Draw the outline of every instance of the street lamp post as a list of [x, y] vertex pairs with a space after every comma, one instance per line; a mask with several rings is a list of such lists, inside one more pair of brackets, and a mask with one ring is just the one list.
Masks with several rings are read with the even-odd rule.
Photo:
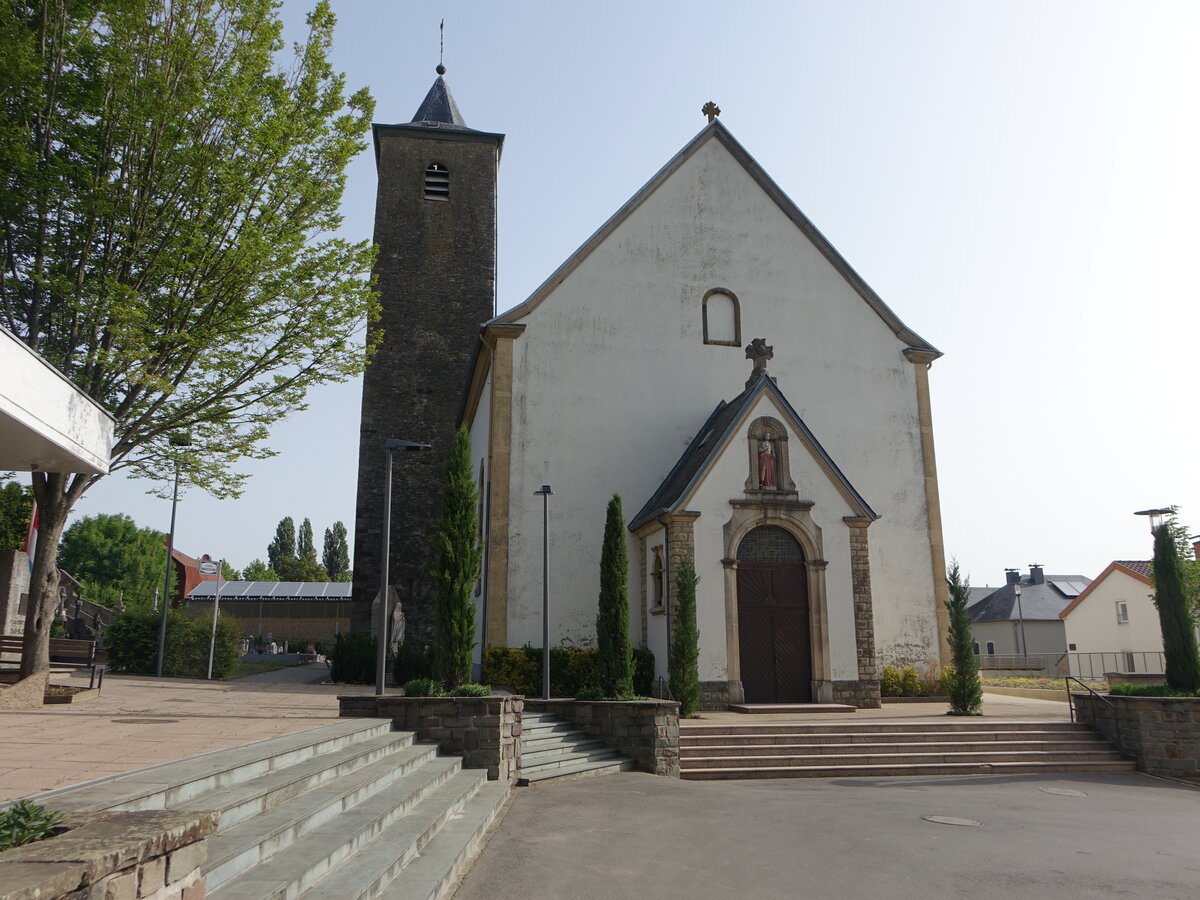
[[395, 450], [414, 451], [428, 451], [433, 448], [428, 444], [398, 439], [385, 439], [384, 444], [386, 459], [386, 468], [384, 498], [383, 533], [379, 611], [376, 630], [378, 644], [377, 651], [376, 696], [382, 696], [385, 692], [388, 625], [390, 533], [393, 454]]
[[550, 484], [543, 484], [541, 488], [533, 494], [543, 496], [543, 643], [543, 699], [550, 700], [550, 666], [549, 643], [548, 604], [548, 499], [553, 493]]
[[1165, 517], [1170, 515], [1173, 511], [1171, 508], [1156, 508], [1134, 512], [1135, 515], [1148, 517], [1150, 525], [1151, 534], [1155, 534], [1157, 530], [1163, 523]]
[[[167, 551], [167, 555], [162, 596], [159, 639], [156, 663], [156, 677], [162, 677], [165, 647], [165, 640], [170, 602], [170, 586], [178, 495], [180, 468], [178, 460], [175, 461], [175, 473]], [[168, 443], [177, 448], [191, 446], [190, 436], [177, 434], [169, 436]]]

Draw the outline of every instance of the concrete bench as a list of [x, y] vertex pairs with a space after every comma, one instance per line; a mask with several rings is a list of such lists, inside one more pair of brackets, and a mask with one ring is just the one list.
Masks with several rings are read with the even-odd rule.
[[[89, 688], [102, 688], [104, 666], [97, 659], [95, 641], [63, 638], [50, 638], [49, 647], [51, 669], [72, 669], [85, 668], [91, 670]], [[23, 640], [22, 636], [0, 635], [0, 659], [12, 658], [18, 662], [22, 652]]]

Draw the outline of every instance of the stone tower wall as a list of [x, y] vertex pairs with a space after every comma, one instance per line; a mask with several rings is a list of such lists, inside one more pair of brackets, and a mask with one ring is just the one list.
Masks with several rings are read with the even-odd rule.
[[[371, 631], [370, 611], [380, 575], [385, 467], [384, 439], [396, 438], [433, 444], [433, 452], [395, 452], [393, 469], [390, 580], [396, 587], [405, 611], [408, 633], [421, 644], [432, 639], [433, 607], [432, 582], [424, 572], [431, 559], [430, 542], [441, 508], [442, 472], [451, 447], [481, 324], [494, 315], [496, 255], [496, 182], [500, 136], [435, 130], [416, 126], [377, 126], [378, 186], [374, 240], [379, 250], [375, 269], [381, 305], [381, 343], [364, 376], [354, 555], [354, 631]], [[423, 199], [425, 169], [436, 161], [450, 170], [449, 202]]]

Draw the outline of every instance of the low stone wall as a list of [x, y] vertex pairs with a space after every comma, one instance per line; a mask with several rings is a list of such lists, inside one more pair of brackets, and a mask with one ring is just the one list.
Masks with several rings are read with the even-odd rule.
[[339, 696], [340, 717], [391, 718], [397, 730], [415, 731], [419, 740], [436, 741], [443, 752], [462, 756], [464, 768], [486, 768], [489, 780], [508, 780], [515, 776], [520, 753], [521, 715], [525, 700], [520, 696], [458, 697], [411, 697], [386, 696]]
[[204, 900], [205, 880], [199, 869], [207, 856], [206, 837], [216, 830], [218, 813], [157, 810], [80, 815], [63, 822], [71, 828], [64, 834], [0, 853], [0, 900], [183, 900]]
[[532, 713], [546, 713], [570, 720], [623, 754], [635, 759], [640, 770], [654, 774], [672, 777], [679, 777], [679, 704], [673, 701], [659, 700], [631, 701], [592, 701], [527, 699], [524, 707]]
[[700, 709], [706, 711], [723, 711], [728, 710], [730, 702], [729, 695], [729, 682], [724, 680], [717, 681], [701, 681], [701, 690]]
[[881, 685], [879, 680], [855, 680], [853, 681], [831, 681], [832, 687], [833, 702], [851, 705], [860, 708], [881, 708]]
[[1152, 774], [1195, 779], [1200, 776], [1200, 698], [1149, 698], [1106, 695], [1105, 699], [1112, 703], [1112, 709], [1102, 700], [1089, 694], [1074, 694], [1074, 701], [1078, 721], [1088, 725], [1115, 745], [1123, 754], [1135, 758], [1140, 770]]

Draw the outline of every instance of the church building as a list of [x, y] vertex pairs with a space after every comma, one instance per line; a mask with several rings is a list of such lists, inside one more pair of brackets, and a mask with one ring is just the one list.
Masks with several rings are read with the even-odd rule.
[[429, 442], [435, 450], [396, 459], [390, 579], [414, 634], [429, 635], [433, 591], [423, 571], [438, 508], [439, 471], [460, 422], [469, 428], [479, 486], [484, 569], [476, 595], [481, 646], [539, 646], [542, 640], [543, 514], [549, 516], [548, 581], [551, 645], [593, 646], [606, 504], [619, 494], [627, 520], [631, 640], [654, 651], [657, 674], [665, 677], [679, 565], [690, 555], [698, 572], [697, 613], [705, 706], [720, 708], [732, 703], [842, 703], [878, 707], [881, 666], [946, 662], [945, 577], [927, 372], [941, 352], [905, 325], [849, 265], [721, 122], [710, 103], [709, 122], [522, 304], [494, 315], [496, 176], [503, 136], [468, 128], [440, 75], [411, 123], [374, 126], [379, 178], [376, 235], [383, 316], [380, 348], [365, 377], [354, 594], [364, 612], [378, 591], [384, 438]]

